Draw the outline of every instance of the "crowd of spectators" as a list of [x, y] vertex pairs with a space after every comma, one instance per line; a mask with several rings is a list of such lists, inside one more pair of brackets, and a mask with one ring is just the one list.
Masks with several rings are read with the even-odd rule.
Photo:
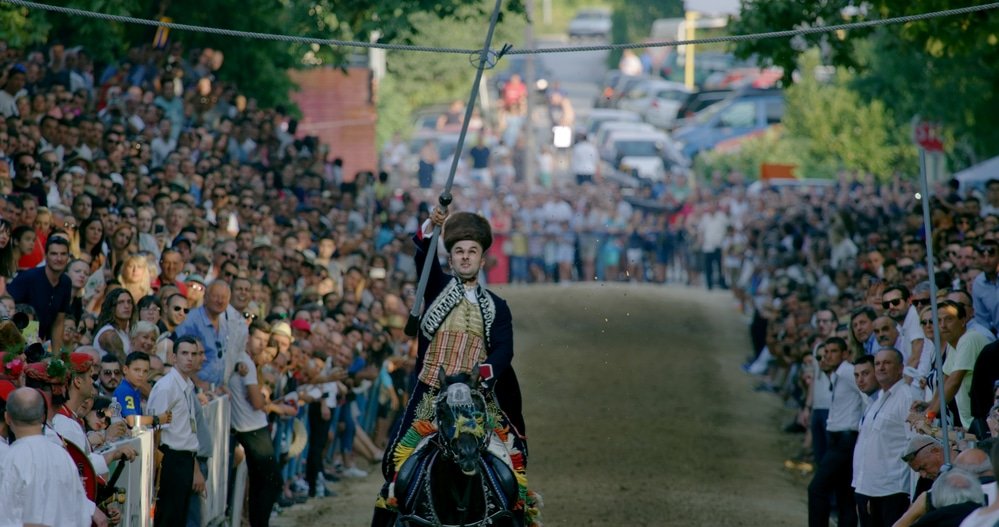
[[[95, 65], [84, 50], [55, 43], [37, 51], [6, 48], [0, 82], [0, 212], [0, 314], [16, 322], [28, 345], [27, 361], [58, 359], [63, 351], [90, 354], [94, 388], [71, 400], [95, 451], [124, 431], [106, 419], [119, 408], [130, 425], [158, 426], [178, 418], [177, 396], [189, 380], [202, 405], [224, 390], [233, 400], [233, 438], [204, 437], [192, 406], [186, 437], [179, 425], [165, 439], [164, 456], [191, 455], [204, 466], [205, 442], [230, 441], [250, 463], [251, 524], [266, 524], [273, 500], [278, 510], [332, 492], [326, 481], [365, 476], [370, 463], [379, 462], [405, 398], [416, 351], [403, 329], [417, 289], [411, 235], [426, 218], [437, 193], [404, 165], [405, 145], [399, 138], [385, 146], [381, 170], [348, 180], [314, 137], [298, 137], [295, 122], [282, 108], [264, 108], [213, 77], [223, 58], [211, 49], [137, 47], [116, 63]], [[941, 186], [931, 205], [936, 268], [928, 273], [920, 204], [910, 183], [881, 184], [845, 175], [834, 186], [748, 189], [740, 177], [716, 178], [693, 190], [679, 177], [629, 193], [599, 179], [581, 184], [553, 177], [549, 149], [536, 153], [478, 140], [456, 187], [455, 209], [478, 211], [490, 219], [495, 237], [483, 280], [491, 285], [603, 280], [729, 287], [751, 320], [754, 354], [744, 367], [794, 408], [816, 471], [809, 493], [810, 525], [825, 525], [835, 506], [842, 526], [858, 516], [864, 525], [890, 525], [900, 517], [927, 523], [934, 511], [981, 498], [956, 491], [968, 487], [958, 471], [939, 477], [944, 445], [940, 442], [929, 281], [937, 285], [945, 403], [963, 432], [952, 446], [974, 479], [987, 477], [988, 446], [975, 443], [999, 433], [996, 408], [999, 238], [999, 181], [990, 182], [981, 198]], [[540, 186], [524, 185], [521, 160], [536, 154], [543, 173]], [[973, 513], [983, 526], [996, 519], [991, 508]], [[5, 353], [2, 373], [18, 384], [10, 359]], [[192, 471], [167, 477], [199, 480], [197, 462]], [[35, 342], [43, 343], [52, 359], [44, 359]], [[932, 500], [920, 493], [933, 485]]]
[[[135, 453], [102, 450], [125, 433], [125, 425], [111, 419], [121, 414], [128, 426], [166, 427], [159, 448], [170, 469], [160, 475], [161, 525], [201, 515], [188, 487], [204, 490], [211, 444], [226, 441], [249, 463], [250, 522], [262, 526], [273, 511], [334, 492], [328, 481], [365, 476], [372, 463], [380, 461], [399, 412], [406, 405], [416, 346], [402, 331], [415, 298], [417, 276], [410, 237], [427, 217], [437, 193], [398, 163], [399, 143], [387, 145], [380, 173], [361, 173], [345, 181], [340, 160], [329, 158], [316, 138], [296, 134], [296, 121], [281, 108], [264, 108], [214, 77], [224, 58], [213, 49], [137, 46], [119, 61], [96, 65], [84, 49], [57, 42], [34, 50], [4, 46], [0, 83], [0, 271], [0, 316], [12, 320], [25, 340], [27, 354], [17, 355], [15, 346], [4, 342], [2, 382], [48, 388], [53, 392], [50, 410], [78, 417], [88, 439], [81, 442], [99, 471]], [[675, 181], [626, 197], [613, 184], [565, 185], [548, 175], [541, 186], [522, 185], [522, 141], [505, 153], [480, 141], [469, 160], [475, 168], [456, 192], [455, 209], [477, 211], [489, 217], [496, 238], [483, 281], [491, 283], [533, 283], [599, 280], [696, 282], [698, 266], [697, 196]], [[226, 392], [233, 406], [231, 438], [207, 435], [200, 407]], [[56, 362], [71, 366], [61, 378], [44, 365]], [[188, 391], [201, 403], [184, 410]], [[73, 387], [68, 398], [58, 394], [62, 382]], [[94, 382], [80, 386], [78, 379], [88, 374]], [[191, 455], [196, 463], [177, 463]]]
[[[795, 413], [786, 430], [803, 434], [802, 453], [794, 467], [813, 474], [808, 490], [809, 526], [826, 526], [834, 516], [840, 525], [992, 525], [996, 522], [995, 473], [999, 452], [991, 446], [999, 431], [999, 385], [997, 287], [999, 180], [990, 181], [982, 190], [960, 189], [954, 180], [937, 185], [930, 203], [930, 231], [925, 228], [916, 182], [879, 183], [845, 174], [830, 186], [787, 185], [767, 187], [741, 199], [726, 191], [717, 196], [723, 223], [733, 228], [746, 250], [722, 255], [734, 259], [728, 284], [750, 317], [753, 355], [743, 368], [759, 378], [758, 390], [777, 393]], [[942, 391], [938, 390], [931, 293], [937, 294]], [[941, 400], [953, 429], [945, 446], [941, 430]], [[928, 272], [926, 236], [929, 231], [935, 258], [933, 272]], [[944, 449], [950, 449], [953, 469], [944, 468]]]

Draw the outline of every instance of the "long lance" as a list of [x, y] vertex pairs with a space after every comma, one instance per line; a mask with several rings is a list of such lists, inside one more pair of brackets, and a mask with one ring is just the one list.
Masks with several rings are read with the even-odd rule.
[[[490, 48], [496, 24], [497, 24], [502, 0], [496, 0], [492, 13], [488, 30], [484, 44], [479, 53], [475, 76], [466, 108], [464, 118], [446, 182], [438, 201], [441, 207], [446, 210], [451, 203], [453, 198], [451, 190], [470, 121], [472, 116], [484, 70], [493, 65], [510, 47], [505, 45], [497, 56], [492, 57]], [[435, 225], [430, 240], [429, 248], [417, 288], [416, 298], [405, 328], [405, 333], [410, 336], [416, 336], [419, 329], [423, 298], [429, 278], [430, 264], [430, 258], [437, 258], [438, 238], [441, 230], [441, 226]]]

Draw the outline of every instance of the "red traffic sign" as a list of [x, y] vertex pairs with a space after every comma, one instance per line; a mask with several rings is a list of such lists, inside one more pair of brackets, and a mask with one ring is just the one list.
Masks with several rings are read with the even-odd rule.
[[942, 140], [941, 127], [940, 123], [935, 123], [924, 121], [919, 121], [914, 124], [914, 141], [922, 148], [928, 152], [942, 152], [944, 148]]

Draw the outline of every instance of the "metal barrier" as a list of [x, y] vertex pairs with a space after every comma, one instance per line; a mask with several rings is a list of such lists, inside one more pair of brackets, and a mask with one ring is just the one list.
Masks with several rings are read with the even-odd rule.
[[208, 461], [208, 472], [206, 480], [206, 496], [202, 498], [202, 527], [224, 524], [227, 501], [229, 467], [230, 405], [228, 395], [211, 400], [207, 405], [202, 407], [206, 425], [213, 438], [212, 454]]
[[113, 443], [112, 448], [123, 446], [128, 446], [134, 449], [138, 454], [132, 462], [127, 461], [115, 486], [124, 491], [125, 502], [113, 506], [120, 510], [122, 519], [119, 525], [123, 527], [152, 527], [152, 507], [154, 496], [154, 441], [153, 432], [147, 429], [133, 436], [127, 437]]
[[[153, 523], [155, 456], [154, 432], [146, 429], [134, 435], [124, 438], [111, 444], [110, 448], [125, 446], [132, 447], [138, 454], [134, 461], [126, 463], [115, 485], [124, 491], [125, 501], [115, 506], [121, 511], [122, 520], [119, 527], [151, 527]], [[231, 408], [228, 395], [213, 400], [203, 407], [205, 423], [213, 437], [212, 456], [208, 461], [206, 496], [202, 498], [202, 526], [239, 525], [241, 520], [229, 521], [226, 515], [229, 467], [230, 415]], [[245, 461], [235, 468], [234, 495], [239, 496], [231, 511], [234, 518], [242, 518], [243, 498], [247, 484], [247, 469]]]

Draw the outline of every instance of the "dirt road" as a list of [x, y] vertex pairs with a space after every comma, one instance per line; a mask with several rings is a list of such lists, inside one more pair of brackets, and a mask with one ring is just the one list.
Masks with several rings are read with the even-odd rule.
[[[544, 520], [547, 526], [800, 526], [806, 522], [804, 489], [782, 467], [788, 439], [779, 434], [780, 402], [771, 395], [752, 392], [752, 381], [738, 368], [749, 346], [747, 334], [727, 294], [680, 288], [590, 284], [568, 287], [496, 288], [510, 303], [515, 319], [516, 366], [524, 394], [531, 458], [528, 475], [532, 486], [545, 496]], [[340, 497], [312, 501], [290, 509], [274, 525], [362, 527], [367, 524], [379, 477], [374, 469], [367, 479], [336, 484]]]

